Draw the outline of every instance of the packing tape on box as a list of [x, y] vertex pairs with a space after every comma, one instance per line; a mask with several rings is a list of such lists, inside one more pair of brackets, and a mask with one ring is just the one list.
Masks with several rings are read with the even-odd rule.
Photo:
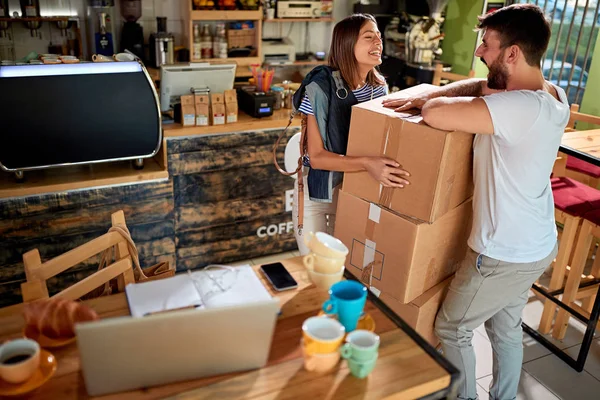
[[372, 284], [373, 271], [376, 263], [375, 257], [376, 253], [376, 242], [372, 240], [374, 237], [374, 231], [376, 226], [379, 222], [381, 214], [381, 208], [371, 202], [370, 204], [367, 225], [366, 224], [365, 235], [366, 236], [362, 267], [361, 280], [376, 296], [379, 296], [381, 292], [376, 288]]
[[[384, 139], [381, 146], [380, 153], [381, 154], [388, 158], [395, 159], [399, 146], [400, 138], [400, 134], [392, 134], [395, 125], [401, 125], [403, 121], [397, 118], [388, 117], [386, 119]], [[390, 187], [385, 187], [380, 183], [380, 194], [378, 203], [390, 209], [394, 191], [394, 188]]]

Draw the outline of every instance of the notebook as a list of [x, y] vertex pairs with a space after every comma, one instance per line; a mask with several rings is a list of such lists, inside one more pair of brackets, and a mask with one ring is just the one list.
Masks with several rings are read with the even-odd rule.
[[182, 273], [170, 278], [128, 285], [125, 289], [132, 317], [140, 317], [158, 312], [188, 307], [203, 308], [215, 308], [267, 301], [273, 298], [262, 283], [251, 266], [209, 268], [193, 272]]

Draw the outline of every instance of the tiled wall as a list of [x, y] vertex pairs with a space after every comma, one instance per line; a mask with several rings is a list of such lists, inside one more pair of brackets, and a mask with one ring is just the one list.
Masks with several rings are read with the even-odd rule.
[[[143, 27], [146, 44], [151, 33], [156, 31], [156, 16], [167, 16], [167, 30], [175, 35], [175, 46], [183, 45], [188, 46], [187, 36], [185, 34], [184, 19], [187, 19], [188, 0], [142, 0], [142, 16], [138, 22]], [[13, 24], [10, 35], [14, 40], [0, 39], [0, 58], [9, 58], [10, 48], [14, 47], [16, 60], [25, 57], [31, 50], [40, 53], [47, 53], [49, 40], [61, 41], [60, 32], [53, 24], [44, 23], [40, 30], [41, 38], [31, 37], [29, 29], [22, 24]], [[40, 7], [42, 16], [62, 15], [77, 16], [80, 20], [84, 54], [88, 54], [87, 50], [88, 44], [86, 18], [87, 0], [40, 0]], [[118, 21], [116, 29], [118, 36], [122, 24], [120, 14], [120, 1], [116, 0], [114, 21]], [[19, 0], [9, 0], [9, 8], [11, 16], [15, 10], [21, 15]], [[118, 39], [114, 42], [118, 43]]]

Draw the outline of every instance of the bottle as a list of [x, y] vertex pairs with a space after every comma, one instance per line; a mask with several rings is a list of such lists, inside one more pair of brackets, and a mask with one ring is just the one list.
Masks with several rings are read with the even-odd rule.
[[202, 46], [200, 32], [200, 28], [198, 24], [194, 24], [193, 39], [193, 60], [198, 60], [202, 59]]
[[212, 37], [210, 31], [210, 27], [208, 24], [204, 24], [202, 29], [201, 40], [201, 53], [202, 59], [209, 59], [213, 57]]
[[218, 23], [216, 26], [216, 30], [214, 39], [213, 44], [213, 58], [227, 58], [227, 40], [225, 30], [225, 23]]

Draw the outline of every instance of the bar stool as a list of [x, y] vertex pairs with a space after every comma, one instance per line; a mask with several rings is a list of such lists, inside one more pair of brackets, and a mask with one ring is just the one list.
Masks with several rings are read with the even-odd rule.
[[[600, 181], [600, 167], [574, 157], [567, 157], [566, 164], [566, 168], [564, 176], [574, 179], [594, 188], [598, 188]], [[600, 125], [600, 117], [588, 114], [580, 113], [578, 104], [572, 104], [570, 110], [570, 118], [567, 126], [567, 130], [575, 130], [575, 124], [577, 121]]]
[[[592, 243], [595, 245], [595, 239], [600, 238], [600, 210], [593, 210], [583, 215], [583, 219], [575, 249], [575, 253], [562, 298], [562, 302], [581, 314], [588, 317], [590, 316], [597, 292], [598, 288], [598, 283], [594, 284], [582, 289], [579, 288], [582, 280], [587, 281], [593, 280], [600, 277], [600, 254], [596, 255], [590, 275], [583, 276], [589, 250]], [[558, 312], [552, 334], [554, 338], [561, 340], [564, 338], [570, 317], [570, 315], [566, 310], [561, 308]], [[581, 306], [575, 304], [575, 300], [583, 299]]]
[[[562, 288], [570, 259], [577, 237], [581, 223], [581, 216], [589, 212], [600, 208], [600, 191], [569, 178], [563, 177], [551, 178], [551, 182], [554, 198], [556, 222], [564, 225], [559, 245], [559, 250], [553, 266], [552, 276], [548, 289], [554, 291]], [[549, 333], [552, 327], [552, 322], [557, 306], [549, 301], [544, 301], [544, 309], [540, 321], [539, 332], [543, 334]]]

